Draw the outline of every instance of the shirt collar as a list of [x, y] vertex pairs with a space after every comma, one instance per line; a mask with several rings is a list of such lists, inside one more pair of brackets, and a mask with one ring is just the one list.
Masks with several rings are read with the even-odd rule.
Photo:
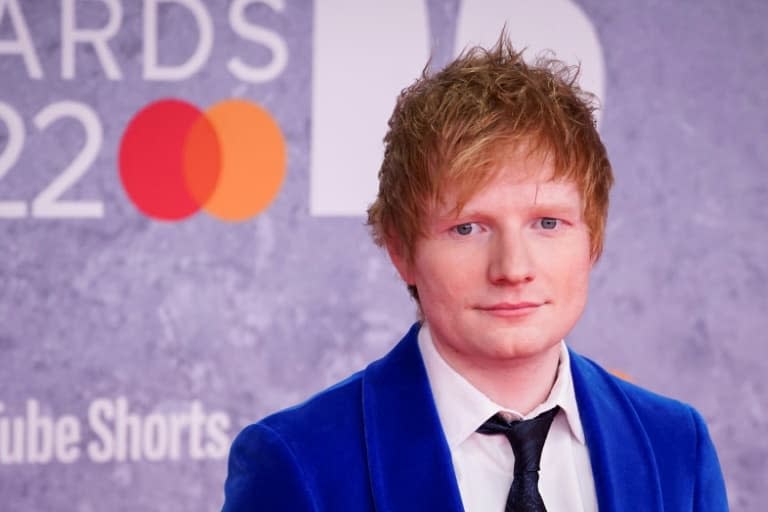
[[504, 412], [512, 419], [526, 419], [531, 418], [557, 405], [562, 409], [565, 414], [571, 434], [579, 443], [584, 444], [585, 440], [575, 396], [571, 374], [569, 353], [565, 342], [561, 341], [560, 357], [556, 378], [549, 395], [545, 401], [525, 416], [498, 405], [476, 388], [445, 362], [435, 347], [428, 325], [423, 323], [418, 335], [419, 348], [424, 361], [437, 410], [449, 447], [453, 449], [472, 435], [481, 424], [498, 412]]

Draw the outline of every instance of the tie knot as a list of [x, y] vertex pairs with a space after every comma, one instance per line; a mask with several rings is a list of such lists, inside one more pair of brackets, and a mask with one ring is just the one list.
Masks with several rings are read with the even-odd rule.
[[515, 475], [527, 472], [538, 472], [540, 468], [540, 462], [543, 446], [551, 424], [560, 407], [556, 406], [532, 419], [508, 422], [498, 413], [492, 417], [476, 430], [481, 434], [503, 434], [508, 440], [512, 448], [515, 457], [514, 470]]

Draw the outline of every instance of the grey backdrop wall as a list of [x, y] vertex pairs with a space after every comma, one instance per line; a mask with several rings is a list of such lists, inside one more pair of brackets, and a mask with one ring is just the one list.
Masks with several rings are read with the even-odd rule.
[[[0, 0], [0, 477], [0, 509], [12, 511], [212, 511], [221, 507], [227, 445], [240, 428], [269, 412], [301, 400], [386, 352], [415, 318], [414, 308], [382, 252], [372, 245], [358, 212], [371, 186], [323, 174], [314, 146], [321, 126], [334, 126], [350, 140], [339, 154], [350, 159], [347, 176], [376, 174], [353, 158], [358, 139], [378, 139], [385, 126], [376, 113], [352, 109], [367, 102], [391, 110], [395, 93], [362, 88], [367, 76], [384, 71], [403, 87], [416, 75], [430, 50], [439, 66], [464, 42], [466, 19], [490, 15], [489, 40], [495, 38], [505, 18], [511, 28], [531, 23], [540, 37], [584, 43], [585, 76], [603, 91], [602, 131], [617, 175], [604, 255], [593, 274], [590, 304], [568, 342], [642, 385], [692, 403], [705, 415], [719, 450], [733, 509], [759, 511], [768, 500], [768, 417], [767, 362], [768, 200], [768, 57], [766, 2], [603, 2], [596, 0], [537, 2], [365, 2], [278, 0], [144, 0]], [[124, 133], [138, 111], [161, 98], [177, 98], [204, 110], [228, 98], [244, 99], [276, 121], [287, 149], [287, 174], [269, 207], [237, 223], [203, 212], [178, 221], [163, 221], [145, 213], [129, 196], [121, 179], [119, 152]], [[351, 114], [319, 84], [323, 80], [347, 99]], [[217, 124], [223, 148], [241, 135]], [[341, 105], [335, 124], [317, 105]], [[336, 52], [352, 52], [345, 67]]]

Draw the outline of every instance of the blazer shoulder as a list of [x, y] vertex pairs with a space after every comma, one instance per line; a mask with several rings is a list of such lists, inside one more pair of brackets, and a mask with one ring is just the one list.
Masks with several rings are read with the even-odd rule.
[[310, 427], [316, 436], [317, 429], [332, 428], [339, 428], [343, 423], [353, 420], [359, 423], [361, 414], [362, 400], [362, 370], [345, 379], [317, 393], [301, 403], [272, 414], [264, 418], [259, 422], [286, 436], [304, 435]]
[[[229, 454], [228, 475], [225, 487], [225, 512], [253, 509], [257, 504], [260, 510], [281, 510], [304, 511], [353, 509], [369, 500], [365, 468], [361, 396], [361, 374], [357, 373], [297, 405], [270, 415], [242, 430], [233, 443]], [[346, 488], [347, 492], [338, 492]]]
[[355, 373], [297, 405], [275, 413], [260, 421], [290, 438], [302, 438], [306, 436], [316, 439], [326, 434], [335, 437], [344, 434], [351, 435], [362, 430], [363, 418], [364, 387], [370, 390], [371, 386], [377, 390], [390, 392], [393, 386], [407, 387], [415, 380], [405, 378], [407, 374], [420, 373], [415, 368], [422, 364], [417, 345], [417, 335], [419, 328], [419, 323], [413, 325], [405, 336], [384, 356], [372, 362], [365, 368]]
[[605, 393], [618, 395], [625, 398], [630, 402], [641, 421], [650, 420], [654, 423], [667, 424], [671, 422], [677, 424], [687, 424], [691, 429], [695, 428], [694, 421], [698, 414], [692, 406], [679, 400], [654, 392], [609, 372], [596, 362], [586, 357], [571, 351], [571, 357], [572, 365], [590, 389]]
[[251, 510], [258, 506], [266, 510], [278, 510], [288, 506], [290, 510], [303, 511], [317, 511], [316, 499], [306, 477], [304, 469], [298, 461], [295, 453], [280, 435], [264, 424], [253, 424], [241, 431], [232, 444], [228, 462], [228, 473], [225, 485], [225, 502], [221, 512], [237, 512]]
[[600, 403], [599, 411], [593, 408], [592, 412], [612, 426], [610, 430], [615, 430], [618, 425], [641, 425], [648, 446], [652, 452], [660, 478], [664, 486], [664, 498], [670, 510], [694, 509], [692, 510], [720, 512], [728, 510], [727, 498], [722, 474], [716, 452], [704, 420], [698, 411], [689, 404], [653, 392], [612, 374], [593, 361], [571, 351], [574, 381], [584, 394], [595, 395], [586, 399], [592, 404]]

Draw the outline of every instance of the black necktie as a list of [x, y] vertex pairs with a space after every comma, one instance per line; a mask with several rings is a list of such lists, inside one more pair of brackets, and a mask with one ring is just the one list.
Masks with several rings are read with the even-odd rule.
[[515, 457], [513, 481], [507, 499], [505, 512], [547, 512], [538, 488], [539, 473], [542, 450], [549, 428], [560, 407], [556, 407], [541, 414], [535, 418], [527, 420], [508, 422], [498, 413], [483, 424], [477, 431], [483, 434], [504, 434], [510, 442]]

